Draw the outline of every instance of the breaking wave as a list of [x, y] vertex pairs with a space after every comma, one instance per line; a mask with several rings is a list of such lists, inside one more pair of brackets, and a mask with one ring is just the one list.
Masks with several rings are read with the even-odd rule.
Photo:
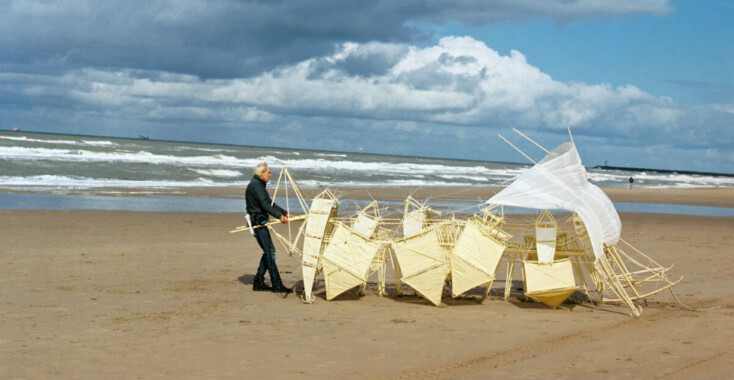
[[69, 145], [109, 147], [119, 146], [120, 145], [111, 141], [103, 140], [83, 140], [79, 141], [73, 140], [65, 140], [43, 139], [39, 139], [29, 138], [25, 136], [0, 136], [0, 139], [5, 140], [15, 141], [29, 143], [34, 143], [62, 145]]
[[[67, 188], [90, 188], [109, 187], [132, 188], [166, 188], [189, 187], [206, 187], [227, 185], [228, 186], [237, 185], [231, 183], [223, 184], [214, 182], [204, 178], [198, 178], [193, 181], [170, 181], [164, 180], [160, 181], [146, 180], [125, 180], [109, 178], [93, 178], [69, 176], [43, 175], [38, 176], [16, 177], [0, 176], [0, 182], [7, 186], [26, 188], [54, 187]], [[239, 185], [246, 185], [244, 182]]]
[[189, 168], [188, 170], [202, 175], [216, 177], [225, 178], [229, 178], [238, 177], [243, 175], [241, 172], [233, 170], [219, 169], [203, 169]]

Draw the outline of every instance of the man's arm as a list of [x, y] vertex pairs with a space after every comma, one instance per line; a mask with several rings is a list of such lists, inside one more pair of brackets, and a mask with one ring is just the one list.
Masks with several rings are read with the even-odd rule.
[[280, 218], [281, 223], [286, 224], [289, 222], [289, 218], [290, 218], [294, 217], [284, 209], [277, 205], [273, 203], [273, 206], [278, 207], [282, 214]]
[[265, 188], [261, 188], [256, 192], [256, 196], [262, 210], [276, 218], [281, 219], [281, 223], [283, 221], [282, 217], [288, 215], [287, 211], [282, 208], [276, 204], [272, 202]]

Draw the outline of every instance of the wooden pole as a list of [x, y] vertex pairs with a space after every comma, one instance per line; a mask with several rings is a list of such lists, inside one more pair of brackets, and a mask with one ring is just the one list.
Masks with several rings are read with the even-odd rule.
[[535, 161], [518, 148], [510, 142], [500, 134], [497, 135], [502, 139], [508, 144], [520, 153], [527, 159], [533, 163], [533, 164], [537, 164]]
[[571, 133], [570, 127], [567, 127], [567, 129], [569, 134], [570, 140], [573, 145], [575, 145], [575, 143], [573, 137]]
[[545, 148], [527, 136], [518, 130], [514, 128], [513, 127], [513, 131], [514, 131], [544, 151], [548, 154], [550, 154], [554, 156], [554, 157], [557, 156], [550, 151], [549, 151]]
[[271, 207], [274, 203], [274, 201], [277, 196], [277, 195], [280, 185], [283, 175], [283, 171], [285, 168], [284, 166], [279, 173], [278, 179], [276, 183], [276, 186], [274, 191], [273, 196], [271, 200]]
[[[276, 221], [269, 222], [263, 225], [252, 226], [254, 230], [255, 229], [266, 227], [272, 225], [281, 224], [280, 220], [274, 220]], [[304, 220], [307, 218], [307, 215], [301, 215], [299, 216], [295, 216], [291, 218], [288, 219], [289, 223], [292, 222]], [[235, 229], [230, 231], [230, 233], [236, 233], [245, 231], [249, 230], [249, 226], [240, 226]]]

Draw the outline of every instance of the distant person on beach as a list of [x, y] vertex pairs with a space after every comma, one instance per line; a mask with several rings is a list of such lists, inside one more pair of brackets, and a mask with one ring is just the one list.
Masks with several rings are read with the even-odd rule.
[[[275, 260], [275, 249], [268, 228], [264, 226], [268, 221], [270, 215], [278, 219], [283, 223], [287, 223], [292, 216], [284, 209], [273, 202], [265, 188], [271, 177], [271, 171], [266, 162], [262, 162], [255, 168], [253, 177], [246, 189], [246, 209], [253, 226], [263, 226], [263, 227], [253, 229], [254, 235], [263, 252], [258, 269], [253, 282], [253, 291], [269, 291], [289, 294], [293, 289], [283, 286]], [[269, 272], [272, 287], [267, 286], [264, 281], [265, 271]]]

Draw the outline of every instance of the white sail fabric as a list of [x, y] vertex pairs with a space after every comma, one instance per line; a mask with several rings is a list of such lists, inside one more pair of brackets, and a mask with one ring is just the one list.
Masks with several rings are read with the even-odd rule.
[[524, 261], [523, 264], [525, 284], [525, 293], [526, 295], [550, 306], [556, 308], [579, 288], [576, 285], [571, 261], [568, 259], [554, 261], [550, 264], [546, 264], [530, 261]]
[[367, 239], [370, 239], [375, 233], [379, 224], [378, 218], [370, 216], [362, 212], [359, 212], [354, 222], [352, 228], [354, 232]]
[[531, 294], [559, 289], [576, 287], [572, 264], [569, 259], [562, 259], [549, 264], [545, 264], [532, 261], [523, 261], [525, 280], [525, 292]]
[[411, 212], [405, 215], [403, 222], [404, 238], [408, 238], [416, 235], [422, 232], [426, 224], [427, 217], [427, 211], [424, 209], [420, 209]]
[[414, 236], [393, 242], [393, 247], [402, 275], [401, 281], [411, 286], [414, 290], [422, 295], [435, 305], [440, 305], [443, 287], [450, 270], [450, 265], [447, 253], [440, 244], [436, 228], [434, 226]]
[[552, 263], [554, 260], [556, 248], [556, 241], [557, 227], [542, 227], [536, 226], [536, 247], [539, 262], [545, 264]]
[[603, 257], [603, 243], [616, 244], [621, 234], [621, 221], [611, 201], [600, 188], [588, 182], [587, 174], [576, 149], [572, 143], [564, 143], [551, 152], [533, 167], [519, 175], [513, 183], [488, 200], [487, 203], [538, 209], [562, 209], [576, 212], [582, 219], [588, 231], [595, 257]]
[[506, 247], [495, 239], [482, 232], [482, 227], [474, 220], [470, 220], [462, 231], [452, 251], [450, 258], [452, 282], [452, 296], [456, 297], [478, 286], [486, 284], [494, 280], [494, 275]]
[[321, 256], [326, 286], [327, 300], [330, 300], [352, 288], [366, 283], [371, 263], [376, 255], [382, 247], [379, 243], [369, 240], [342, 224], [338, 223], [329, 243], [325, 248]]
[[335, 215], [338, 205], [336, 199], [322, 198], [322, 193], [313, 199], [308, 216], [306, 220], [306, 228], [303, 244], [303, 264], [302, 269], [304, 288], [304, 298], [310, 302], [313, 300], [312, 290], [315, 277], [319, 262], [324, 236], [326, 232], [328, 221]]

